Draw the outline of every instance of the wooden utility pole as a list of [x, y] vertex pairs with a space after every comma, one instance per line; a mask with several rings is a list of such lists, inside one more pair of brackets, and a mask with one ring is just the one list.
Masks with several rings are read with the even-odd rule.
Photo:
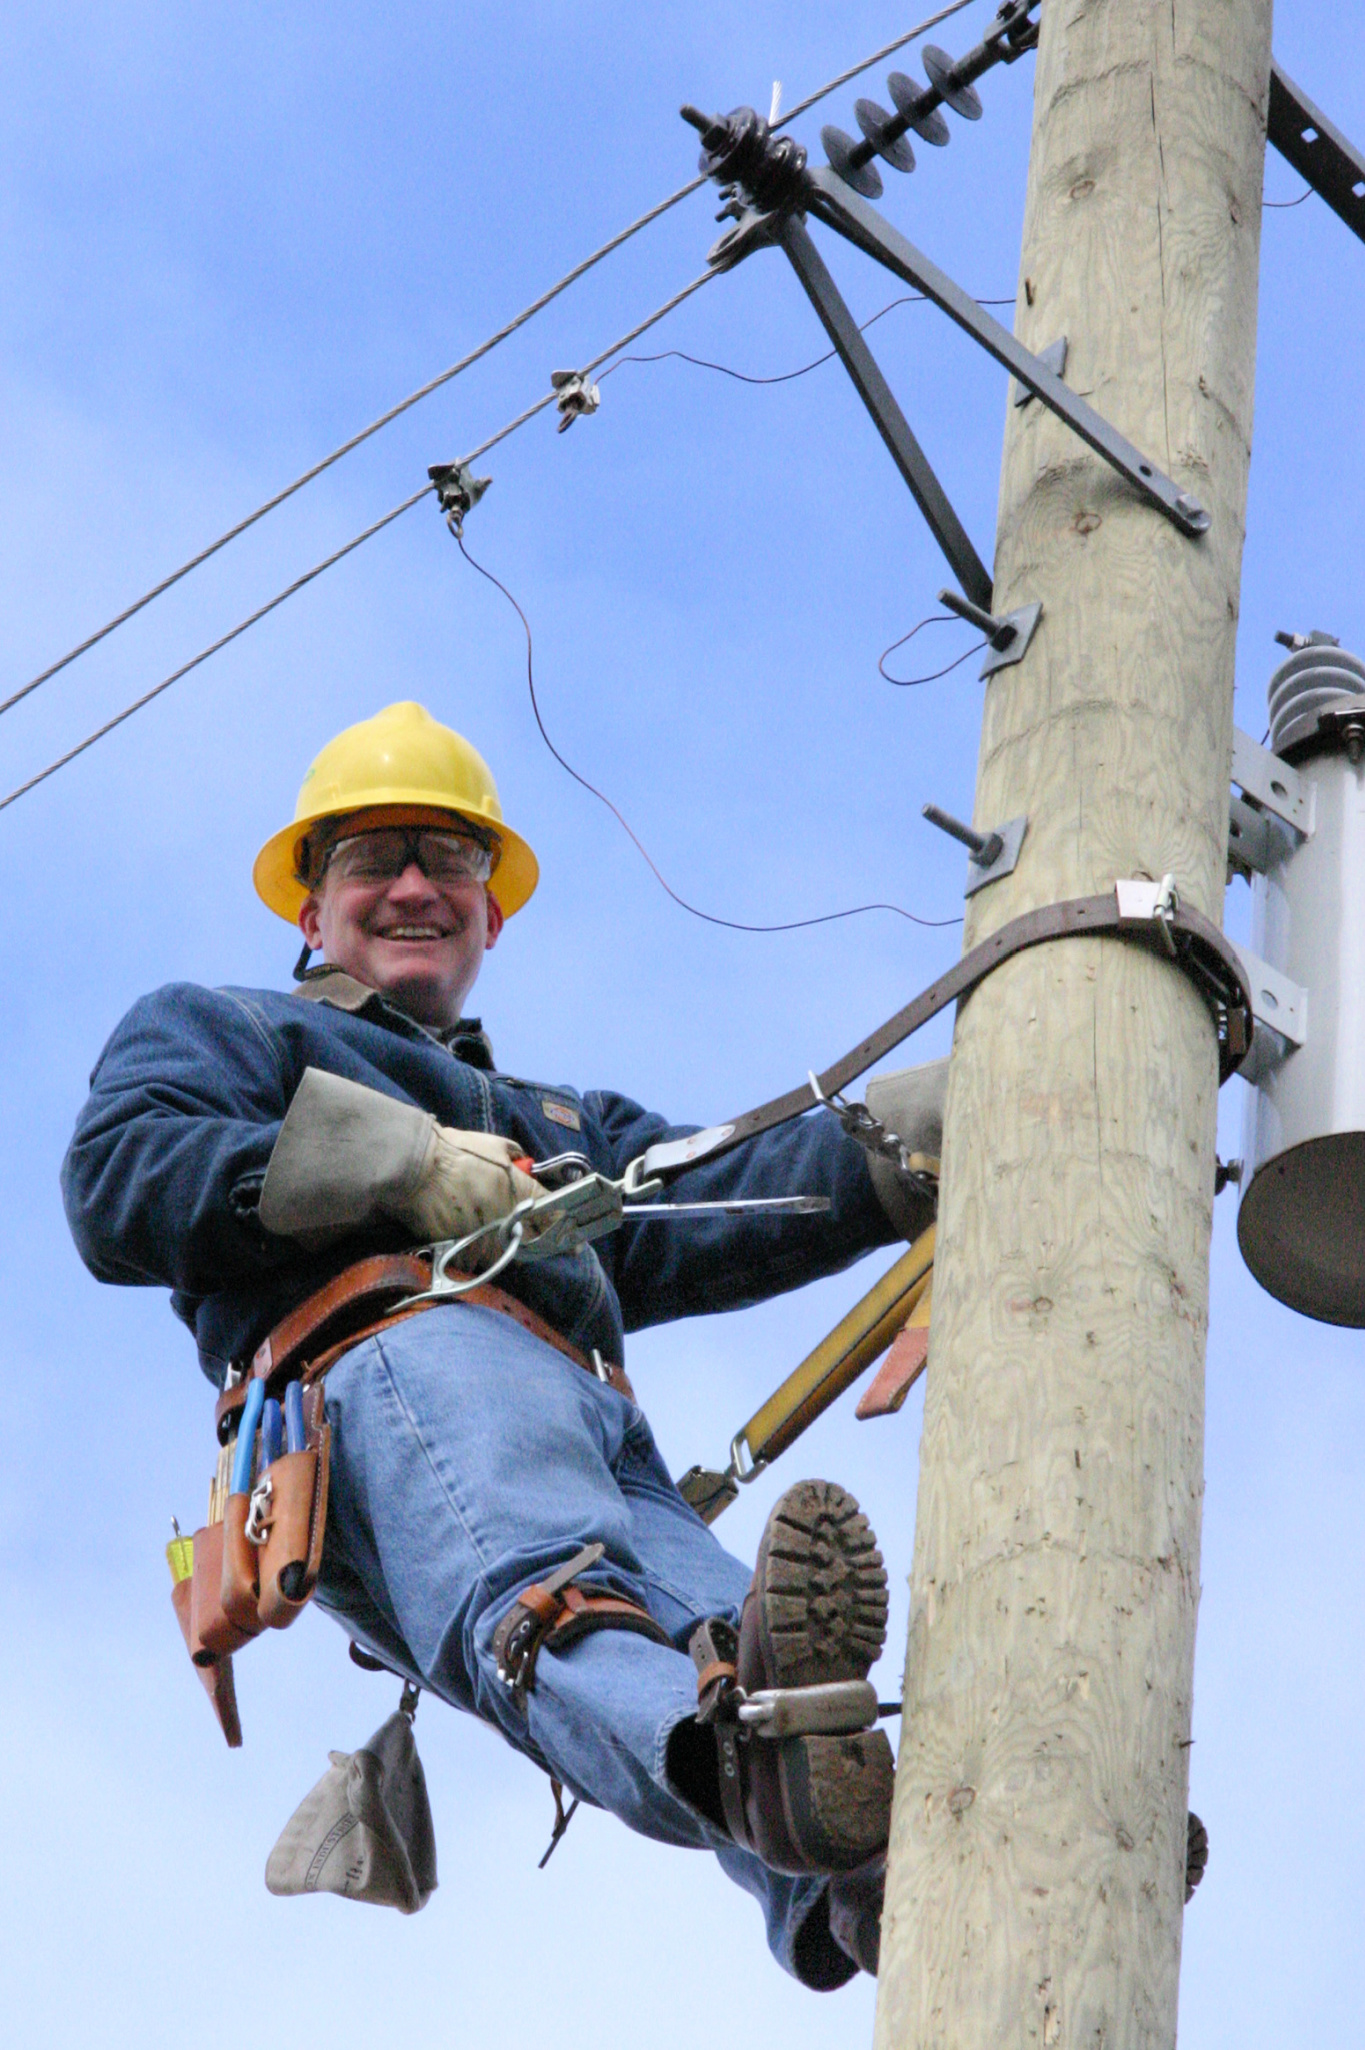
[[[1020, 955], [986, 980], [959, 1017], [951, 1072], [901, 1748], [881, 1960], [879, 2050], [1167, 2050], [1175, 2043], [1202, 1486], [1203, 1381], [1217, 1084], [1214, 1032], [1203, 1000], [1172, 965], [1118, 939], [1068, 939]], [[1174, 874], [1183, 900], [1221, 923], [1227, 829], [1234, 651], [1251, 430], [1271, 0], [1045, 0], [1016, 327], [1035, 350], [1068, 336], [1067, 380], [1212, 512], [1208, 536], [1186, 540], [1037, 404], [1007, 412], [994, 609], [1043, 600], [1045, 620], [1023, 665], [999, 672], [987, 691], [974, 817], [981, 828], [1027, 813], [1028, 833], [1016, 873], [970, 900], [968, 946], [1026, 909], [1111, 888], [1117, 877]]]

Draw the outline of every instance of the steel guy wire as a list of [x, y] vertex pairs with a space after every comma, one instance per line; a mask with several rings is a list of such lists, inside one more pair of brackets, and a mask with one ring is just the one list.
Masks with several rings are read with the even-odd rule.
[[[0, 800], [0, 812], [61, 769], [314, 580], [436, 490], [436, 484], [429, 482], [305, 572], [153, 687]], [[589, 373], [664, 317], [709, 280], [724, 273], [706, 270], [589, 362], [583, 374]], [[459, 460], [468, 465], [558, 399], [554, 389]]]
[[[707, 175], [700, 173], [614, 235], [461, 359], [396, 403], [250, 512], [14, 692], [0, 702], [0, 717], [104, 640], [110, 634], [368, 439], [497, 348], [582, 276], [650, 224], [707, 183]], [[796, 104], [781, 118], [791, 120], [851, 79], [971, 4], [971, 0], [954, 0], [952, 4], [922, 20], [917, 26]]]
[[705, 922], [731, 930], [758, 934], [786, 932], [821, 925], [875, 911], [891, 912], [921, 927], [938, 928], [960, 925], [963, 919], [928, 920], [891, 903], [871, 903], [822, 915], [772, 924], [756, 924], [727, 919], [700, 909], [678, 893], [663, 875], [650, 853], [612, 799], [570, 764], [550, 737], [541, 712], [534, 676], [532, 631], [525, 612], [506, 584], [470, 554], [461, 533], [453, 530], [460, 551], [469, 565], [502, 594], [519, 618], [525, 636], [528, 689], [535, 723], [550, 754], [572, 779], [599, 801], [617, 820], [668, 897], [688, 913]]

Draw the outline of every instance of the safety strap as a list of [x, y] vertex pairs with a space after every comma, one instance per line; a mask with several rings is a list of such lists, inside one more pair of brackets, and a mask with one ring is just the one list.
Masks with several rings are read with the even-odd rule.
[[815, 1080], [820, 1094], [816, 1096], [810, 1081], [724, 1124], [649, 1148], [631, 1170], [636, 1182], [681, 1171], [703, 1159], [711, 1159], [812, 1109], [821, 1097], [834, 1097], [949, 1005], [971, 993], [996, 967], [1024, 950], [1057, 938], [1111, 935], [1160, 950], [1192, 980], [1212, 1012], [1218, 1036], [1221, 1084], [1235, 1071], [1249, 1050], [1253, 1028], [1251, 995], [1238, 957], [1219, 929], [1198, 912], [1182, 906], [1169, 876], [1159, 885], [1143, 879], [1119, 881], [1110, 892], [1041, 907], [1012, 920], [970, 951], [950, 970]]
[[536, 1662], [543, 1645], [562, 1650], [585, 1635], [605, 1628], [624, 1629], [667, 1645], [667, 1634], [640, 1605], [622, 1597], [572, 1586], [578, 1575], [601, 1560], [606, 1547], [599, 1542], [586, 1546], [542, 1582], [526, 1587], [495, 1630], [492, 1646], [499, 1678], [519, 1700], [533, 1687]]

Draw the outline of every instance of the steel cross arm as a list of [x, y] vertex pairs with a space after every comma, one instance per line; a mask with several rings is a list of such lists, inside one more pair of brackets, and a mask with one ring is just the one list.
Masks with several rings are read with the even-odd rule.
[[1365, 157], [1326, 117], [1276, 62], [1272, 62], [1268, 115], [1268, 140], [1357, 235], [1365, 241]]
[[807, 172], [800, 203], [897, 276], [924, 293], [1129, 482], [1150, 503], [1186, 535], [1196, 539], [1210, 526], [1210, 514], [1149, 460], [951, 279], [828, 169]]
[[773, 221], [772, 236], [786, 253], [821, 322], [966, 596], [989, 612], [992, 599], [992, 579], [973, 546], [879, 368], [852, 315], [799, 216], [791, 212]]

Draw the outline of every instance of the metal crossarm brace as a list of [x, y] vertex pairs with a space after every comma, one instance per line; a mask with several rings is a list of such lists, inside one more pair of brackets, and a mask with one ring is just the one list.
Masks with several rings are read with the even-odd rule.
[[975, 604], [990, 609], [993, 581], [973, 546], [934, 471], [900, 409], [852, 315], [799, 216], [790, 212], [774, 223], [774, 238], [787, 254], [817, 314], [924, 517], [965, 592]]
[[1322, 113], [1276, 62], [1272, 63], [1270, 85], [1267, 138], [1360, 239], [1365, 240], [1365, 157]]
[[1210, 514], [1134, 446], [930, 260], [844, 184], [831, 170], [817, 169], [807, 172], [801, 202], [821, 220], [935, 303], [1116, 470], [1147, 500], [1187, 536], [1196, 538], [1208, 530]]

